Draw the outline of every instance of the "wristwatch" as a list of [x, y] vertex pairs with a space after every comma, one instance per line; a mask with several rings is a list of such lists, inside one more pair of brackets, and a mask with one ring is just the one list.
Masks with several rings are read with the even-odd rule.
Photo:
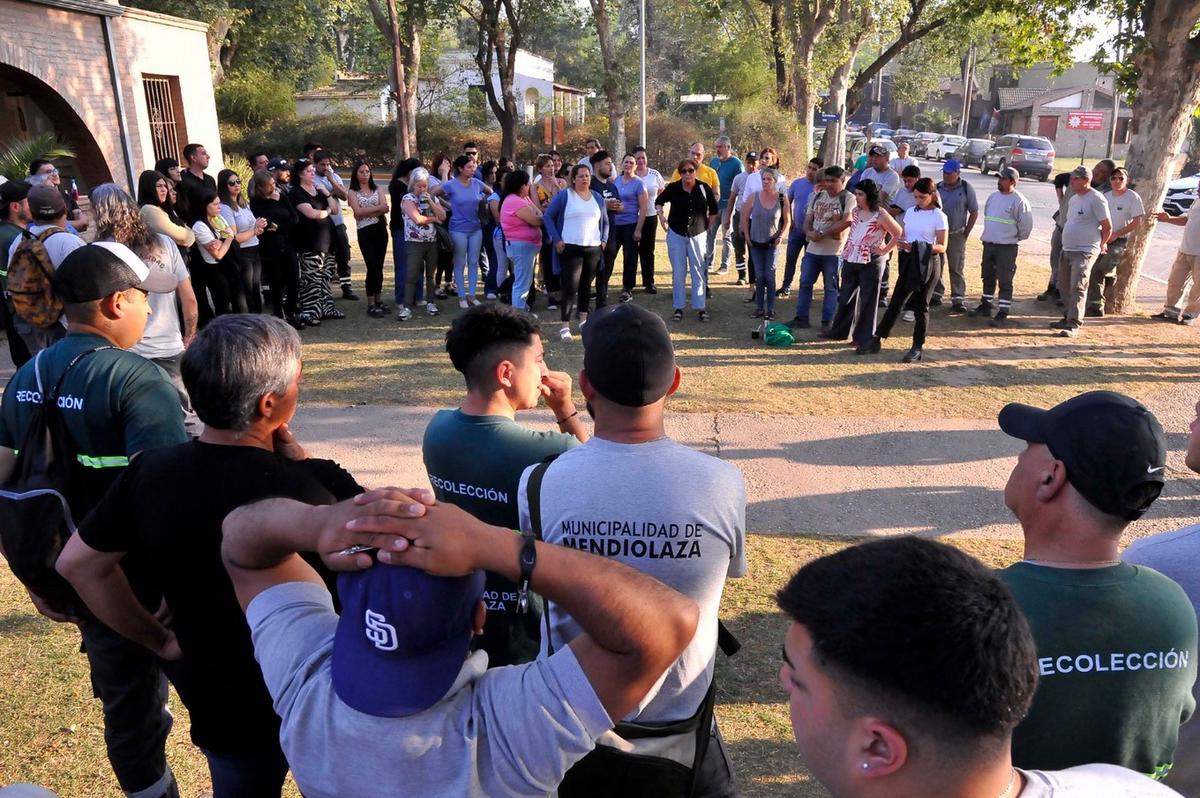
[[519, 557], [520, 574], [519, 579], [517, 611], [519, 615], [527, 612], [529, 603], [528, 595], [531, 576], [536, 563], [536, 555], [535, 538], [531, 530], [523, 534], [523, 542]]

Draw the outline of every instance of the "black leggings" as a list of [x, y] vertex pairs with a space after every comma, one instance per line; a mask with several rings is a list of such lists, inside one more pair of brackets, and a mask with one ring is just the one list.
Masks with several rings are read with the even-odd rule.
[[344, 224], [334, 224], [333, 248], [336, 264], [337, 277], [343, 287], [349, 287], [351, 280], [351, 274], [350, 259], [351, 255], [348, 234]]
[[365, 292], [368, 297], [378, 297], [382, 293], [383, 279], [383, 267], [388, 245], [388, 233], [385, 223], [377, 222], [357, 230], [359, 247], [365, 262], [366, 268]]
[[290, 241], [280, 235], [275, 241], [267, 240], [260, 244], [263, 273], [269, 289], [269, 297], [276, 317], [294, 318], [297, 312], [297, 304], [299, 285], [299, 261]]
[[[659, 216], [650, 216], [645, 219], [642, 231], [642, 237], [637, 247], [638, 257], [640, 264], [643, 288], [655, 287], [655, 249]], [[625, 274], [626, 290], [631, 290], [632, 286], [628, 272]]]
[[262, 289], [262, 263], [260, 255], [260, 246], [254, 246], [241, 249], [241, 256], [238, 266], [239, 275], [247, 311], [251, 313], [259, 313], [263, 312]]
[[592, 282], [602, 267], [603, 251], [602, 246], [586, 247], [567, 243], [563, 251], [559, 256], [561, 285], [560, 317], [563, 322], [569, 322], [577, 309], [580, 314], [586, 314], [589, 309]]

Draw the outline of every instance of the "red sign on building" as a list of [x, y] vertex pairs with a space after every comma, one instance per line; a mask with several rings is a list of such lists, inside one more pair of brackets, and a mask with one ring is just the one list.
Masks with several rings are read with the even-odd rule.
[[1067, 114], [1066, 128], [1070, 130], [1104, 130], [1104, 112], [1071, 112]]

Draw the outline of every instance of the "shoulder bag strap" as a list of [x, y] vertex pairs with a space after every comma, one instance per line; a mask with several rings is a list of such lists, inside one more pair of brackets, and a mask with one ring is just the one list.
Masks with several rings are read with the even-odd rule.
[[[73, 357], [64, 370], [57, 381], [51, 393], [47, 395], [43, 393], [43, 403], [49, 403], [56, 402], [60, 391], [65, 379], [72, 368], [85, 357], [98, 351], [117, 348], [111, 345], [103, 345], [79, 353]], [[40, 392], [41, 390], [41, 382], [40, 375], [36, 375], [36, 358], [35, 360], [35, 372]], [[37, 353], [40, 357], [41, 352]]]
[[[535, 466], [531, 472], [526, 487], [526, 492], [531, 530], [536, 540], [544, 540], [541, 516], [541, 488], [544, 476], [550, 465], [558, 454], [549, 456]], [[554, 653], [551, 635], [550, 604], [546, 602], [544, 608], [545, 637], [548, 655]]]

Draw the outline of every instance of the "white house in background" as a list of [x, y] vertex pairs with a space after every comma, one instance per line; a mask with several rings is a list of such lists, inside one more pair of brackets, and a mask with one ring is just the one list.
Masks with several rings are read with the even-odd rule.
[[332, 85], [297, 93], [295, 99], [297, 117], [309, 117], [340, 113], [352, 114], [366, 123], [385, 124], [392, 122], [394, 111], [394, 104], [390, 98], [390, 85], [377, 79], [338, 74]]
[[[555, 82], [553, 61], [523, 50], [517, 50], [513, 87], [522, 124], [533, 124], [551, 113], [552, 106], [556, 115], [564, 116], [567, 124], [583, 124], [585, 117], [585, 100], [589, 92]], [[418, 101], [421, 111], [447, 113], [461, 110], [466, 104], [486, 106], [484, 83], [471, 51], [464, 50], [448, 50], [439, 57], [439, 75], [422, 77], [419, 82]], [[498, 73], [494, 71], [490, 78], [495, 91], [499, 96], [500, 86]]]

